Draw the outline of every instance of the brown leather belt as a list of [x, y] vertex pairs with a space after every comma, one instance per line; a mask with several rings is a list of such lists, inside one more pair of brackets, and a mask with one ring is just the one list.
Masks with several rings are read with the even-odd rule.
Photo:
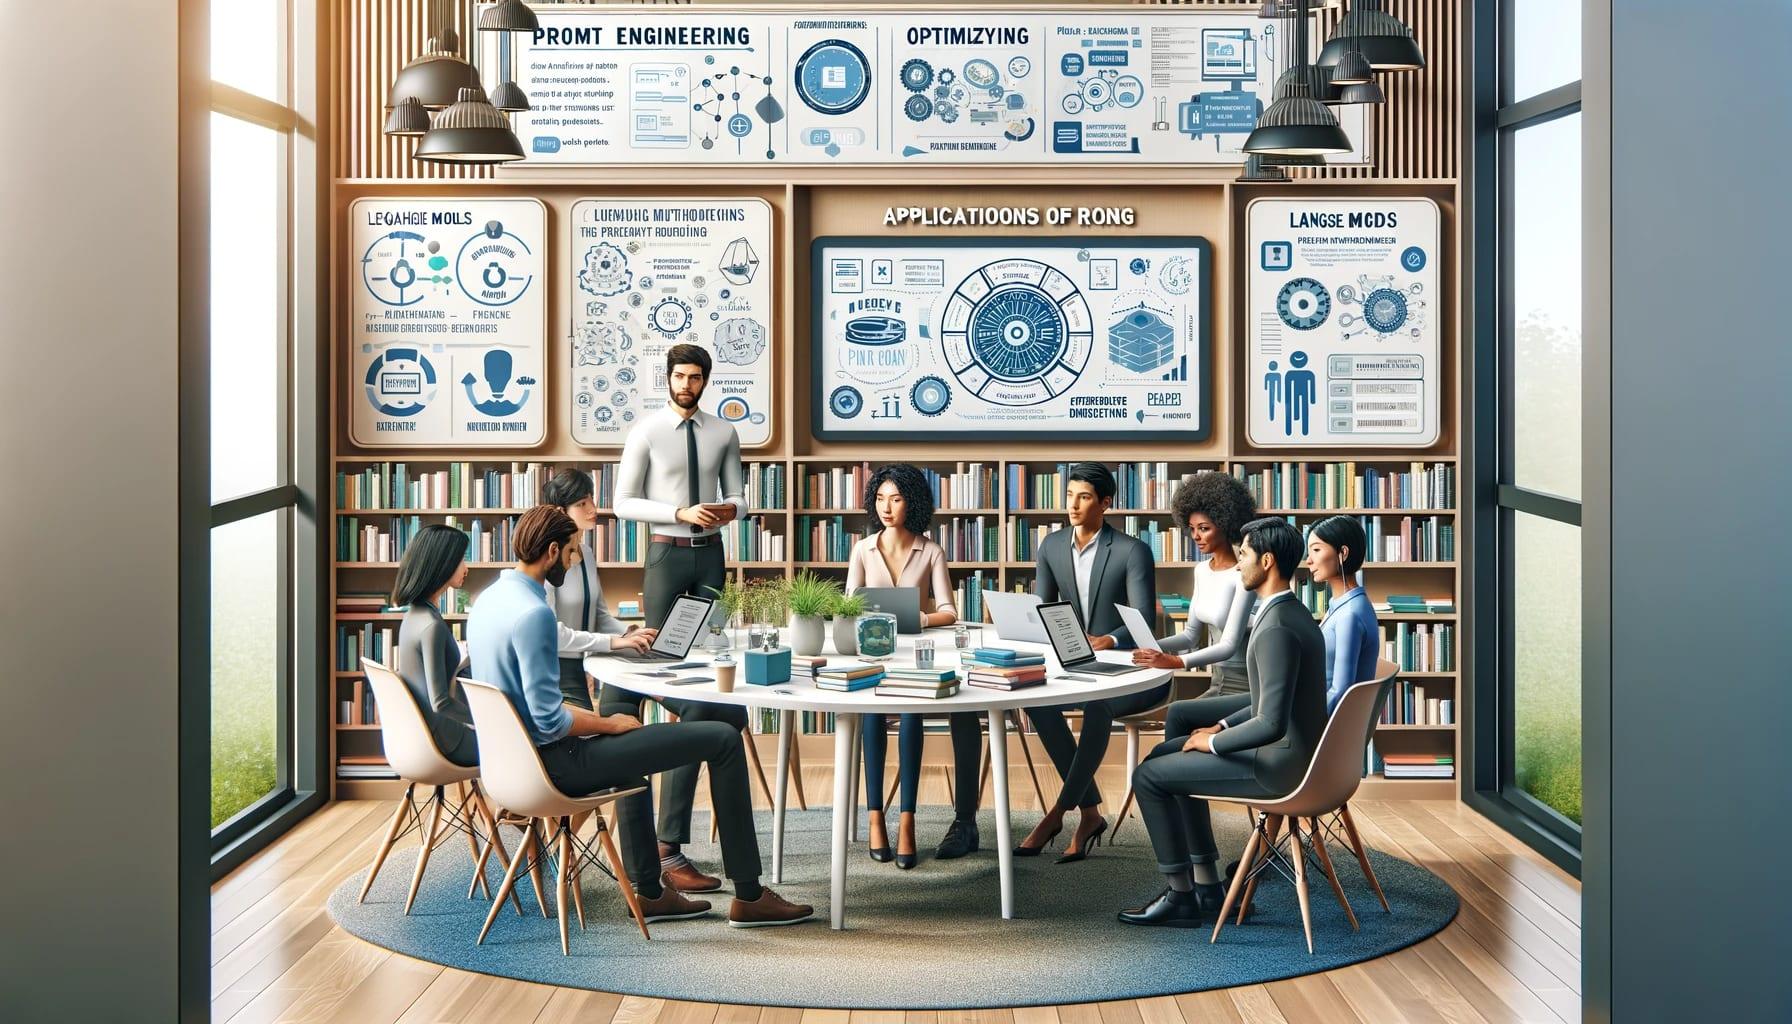
[[720, 534], [699, 535], [697, 536], [654, 534], [650, 537], [652, 542], [670, 544], [681, 547], [698, 548], [720, 543]]

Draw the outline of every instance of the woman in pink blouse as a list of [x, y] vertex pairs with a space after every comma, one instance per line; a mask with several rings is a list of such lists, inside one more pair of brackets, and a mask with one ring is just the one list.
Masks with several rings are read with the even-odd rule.
[[[862, 587], [915, 587], [919, 592], [923, 627], [949, 626], [957, 621], [945, 552], [928, 534], [934, 509], [932, 490], [924, 475], [912, 465], [894, 464], [878, 469], [868, 480], [864, 496], [865, 512], [881, 528], [852, 548], [845, 590], [849, 594]], [[887, 748], [887, 718], [883, 715], [863, 715], [865, 773], [869, 810], [871, 858], [881, 862], [894, 859], [899, 868], [912, 868], [917, 862], [914, 821], [924, 736], [921, 714], [902, 714], [899, 729], [900, 818], [898, 844], [892, 858], [883, 811], [883, 771]], [[956, 818], [935, 855], [943, 859], [963, 856], [978, 849], [975, 817], [979, 792], [977, 776], [981, 736], [976, 714], [964, 713], [949, 716], [956, 771], [954, 787]]]

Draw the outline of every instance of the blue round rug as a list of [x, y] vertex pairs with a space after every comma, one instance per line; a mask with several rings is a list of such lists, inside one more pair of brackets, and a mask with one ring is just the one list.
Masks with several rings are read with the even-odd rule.
[[[583, 875], [588, 930], [572, 925], [570, 957], [561, 953], [556, 919], [541, 917], [526, 879], [518, 884], [525, 915], [504, 909], [483, 946], [473, 944], [489, 904], [465, 897], [472, 859], [459, 838], [436, 850], [411, 916], [401, 914], [416, 844], [394, 851], [364, 904], [355, 903], [364, 871], [345, 881], [329, 900], [329, 911], [344, 929], [362, 939], [421, 960], [526, 981], [666, 999], [837, 1009], [948, 1009], [1044, 1005], [1145, 997], [1265, 982], [1347, 965], [1397, 950], [1438, 932], [1458, 913], [1458, 897], [1441, 878], [1406, 861], [1370, 851], [1393, 913], [1383, 912], [1353, 858], [1334, 849], [1332, 858], [1362, 929], [1354, 933], [1324, 878], [1309, 875], [1315, 954], [1306, 952], [1294, 887], [1266, 871], [1247, 924], [1228, 925], [1214, 945], [1207, 930], [1146, 929], [1119, 924], [1114, 912], [1143, 902], [1163, 888], [1142, 825], [1133, 817], [1118, 846], [1101, 845], [1087, 861], [1056, 866], [1051, 855], [1016, 861], [1016, 920], [1001, 920], [992, 812], [981, 815], [982, 850], [968, 858], [939, 862], [930, 856], [950, 819], [946, 807], [923, 807], [917, 818], [921, 864], [910, 872], [869, 860], [862, 840], [850, 850], [846, 931], [827, 928], [829, 811], [789, 812], [782, 896], [816, 905], [816, 921], [782, 929], [731, 929], [724, 920], [730, 892], [709, 895], [716, 908], [708, 918], [653, 924], [651, 942], [642, 939], [611, 879], [592, 869]], [[1241, 851], [1246, 837], [1242, 813], [1224, 810], [1213, 817], [1221, 851]], [[720, 852], [705, 841], [686, 848], [698, 865], [716, 871]], [[759, 812], [761, 847], [769, 874], [769, 812]], [[1017, 842], [1038, 817], [1015, 815]], [[707, 839], [706, 815], [698, 814], [696, 831]]]

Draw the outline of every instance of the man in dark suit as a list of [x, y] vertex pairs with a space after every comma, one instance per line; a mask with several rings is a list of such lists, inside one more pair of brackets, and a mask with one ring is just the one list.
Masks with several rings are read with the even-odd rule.
[[1255, 592], [1258, 604], [1247, 650], [1248, 694], [1176, 702], [1168, 712], [1165, 739], [1134, 772], [1134, 792], [1168, 888], [1143, 907], [1119, 913], [1120, 921], [1138, 925], [1199, 926], [1203, 910], [1217, 912], [1224, 898], [1207, 802], [1186, 795], [1195, 792], [1249, 800], [1280, 797], [1292, 791], [1304, 776], [1327, 721], [1325, 644], [1313, 615], [1288, 589], [1303, 548], [1300, 531], [1282, 519], [1264, 518], [1245, 526], [1239, 563], [1242, 584]]
[[[1113, 475], [1104, 464], [1087, 462], [1070, 467], [1065, 497], [1071, 529], [1053, 532], [1038, 547], [1036, 593], [1046, 602], [1065, 600], [1072, 605], [1095, 651], [1132, 645], [1115, 605], [1124, 603], [1149, 615], [1155, 610], [1155, 561], [1148, 545], [1104, 523], [1118, 488]], [[1090, 845], [1108, 829], [1099, 811], [1101, 795], [1093, 780], [1110, 739], [1112, 719], [1148, 710], [1166, 699], [1169, 684], [1127, 697], [1028, 711], [1040, 738], [1064, 782], [1060, 796], [1036, 828], [1015, 851], [1022, 856], [1036, 855], [1062, 828], [1063, 817], [1070, 808], [1080, 808], [1080, 822], [1062, 860], [1082, 860]], [[1080, 707], [1084, 714], [1080, 744], [1072, 734], [1063, 712]]]

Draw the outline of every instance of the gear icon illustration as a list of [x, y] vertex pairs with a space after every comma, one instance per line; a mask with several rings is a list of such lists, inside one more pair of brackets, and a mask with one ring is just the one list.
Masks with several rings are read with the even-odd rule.
[[911, 388], [910, 397], [911, 405], [923, 415], [931, 417], [940, 415], [951, 403], [951, 387], [942, 378], [932, 375], [923, 377]]
[[1363, 301], [1364, 318], [1372, 329], [1383, 334], [1395, 333], [1407, 320], [1407, 304], [1405, 296], [1394, 288], [1380, 288], [1371, 292]]
[[919, 93], [927, 89], [933, 82], [934, 74], [932, 67], [927, 61], [917, 58], [908, 60], [901, 68], [900, 77], [904, 86], [912, 92]]
[[692, 310], [688, 304], [674, 297], [667, 297], [658, 301], [649, 313], [649, 322], [656, 331], [668, 337], [677, 337], [690, 326], [692, 319]]
[[934, 111], [934, 104], [924, 95], [916, 94], [909, 96], [904, 105], [904, 113], [911, 121], [922, 122], [928, 119]]
[[959, 113], [958, 108], [950, 102], [937, 104], [936, 111], [941, 121], [948, 124], [953, 123], [958, 119]]
[[951, 68], [941, 69], [938, 75], [938, 81], [943, 86], [950, 86], [956, 79], [956, 74]]

